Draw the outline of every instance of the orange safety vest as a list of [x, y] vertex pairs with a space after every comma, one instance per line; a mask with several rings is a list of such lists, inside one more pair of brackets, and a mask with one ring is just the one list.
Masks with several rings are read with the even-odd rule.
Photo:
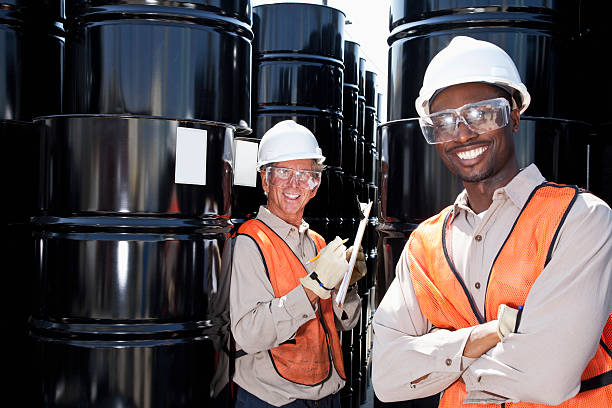
[[[332, 301], [331, 297], [327, 299], [320, 299], [319, 308], [316, 313], [317, 318], [309, 320], [298, 329], [294, 338], [270, 350], [269, 355], [278, 374], [285, 379], [298, 384], [315, 386], [325, 381], [332, 375], [331, 366], [333, 365], [341, 378], [345, 379], [341, 345], [335, 323]], [[275, 297], [282, 297], [301, 284], [299, 279], [307, 275], [305, 267], [282, 238], [281, 238], [261, 220], [251, 219], [243, 224], [238, 230], [238, 235], [247, 235], [255, 241], [261, 252], [268, 275], [274, 291]], [[317, 252], [326, 246], [325, 239], [313, 231], [309, 230], [309, 234], [315, 243]]]
[[[446, 242], [448, 238], [449, 220], [452, 215], [452, 207], [448, 207], [439, 214], [423, 222], [411, 235], [408, 243], [410, 275], [421, 310], [434, 326], [451, 330], [468, 327], [496, 319], [498, 306], [503, 303], [514, 308], [524, 304], [531, 287], [550, 259], [557, 234], [578, 193], [577, 187], [545, 183], [535, 189], [519, 215], [510, 233], [499, 252], [491, 269], [485, 297], [485, 317], [480, 316], [472, 298], [449, 258]], [[612, 313], [605, 326], [597, 352], [582, 374], [581, 392], [558, 406], [564, 408], [591, 408], [612, 407], [612, 358], [610, 352], [612, 336]], [[462, 404], [467, 395], [464, 382], [458, 380], [445, 390], [439, 407], [464, 407], [485, 408], [498, 406], [494, 404]], [[520, 402], [504, 404], [507, 407], [544, 407], [550, 405]]]

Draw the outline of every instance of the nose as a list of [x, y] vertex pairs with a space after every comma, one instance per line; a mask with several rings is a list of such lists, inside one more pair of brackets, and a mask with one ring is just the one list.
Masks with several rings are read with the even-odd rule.
[[297, 187], [298, 185], [298, 173], [295, 170], [291, 175], [288, 184], [293, 187]]
[[459, 122], [456, 132], [457, 132], [457, 137], [456, 135], [455, 141], [459, 143], [465, 143], [471, 139], [477, 137], [478, 133], [475, 132], [470, 129], [469, 128], [465, 123], [461, 122]]

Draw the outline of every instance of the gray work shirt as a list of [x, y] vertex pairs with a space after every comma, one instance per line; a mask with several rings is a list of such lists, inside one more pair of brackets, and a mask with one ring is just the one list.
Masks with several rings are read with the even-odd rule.
[[[373, 321], [374, 336], [372, 382], [378, 398], [385, 402], [418, 398], [440, 393], [460, 378], [465, 382], [468, 395], [465, 403], [500, 403], [508, 401], [522, 401], [556, 405], [574, 396], [579, 391], [582, 372], [596, 351], [603, 328], [612, 308], [612, 211], [603, 201], [591, 194], [579, 194], [561, 228], [553, 247], [552, 258], [535, 281], [526, 299], [519, 332], [510, 334], [480, 358], [474, 359], [461, 356], [473, 327], [453, 331], [439, 330], [429, 333], [432, 326], [420, 310], [409, 273], [407, 245], [396, 267], [396, 276], [376, 311]], [[492, 203], [482, 219], [470, 209], [466, 192], [460, 193], [454, 205], [455, 215], [451, 223], [452, 245], [450, 256], [480, 312], [484, 313], [485, 297], [489, 272], [496, 256], [533, 189], [545, 180], [536, 167], [531, 165], [520, 172], [510, 183], [494, 192]], [[420, 382], [414, 381], [426, 375], [429, 376]]]
[[[256, 244], [251, 238], [244, 236], [236, 236], [233, 254], [230, 290], [230, 312], [231, 330], [238, 350], [244, 350], [247, 354], [236, 359], [234, 381], [246, 391], [275, 406], [285, 405], [297, 399], [317, 400], [339, 391], [344, 386], [344, 381], [333, 367], [330, 378], [319, 385], [312, 386], [299, 385], [280, 377], [273, 366], [268, 350], [293, 337], [300, 326], [312, 319], [316, 318], [315, 311], [308, 298], [303, 287], [299, 285], [284, 296], [276, 298], [271, 284], [267, 276], [262, 256]], [[283, 239], [304, 265], [316, 255], [316, 247], [308, 232], [309, 225], [303, 221], [299, 228], [287, 223], [262, 206], [256, 218], [262, 221]], [[334, 304], [336, 326], [338, 330], [350, 330], [358, 323], [361, 309], [361, 302], [356, 290], [348, 291], [342, 310]]]

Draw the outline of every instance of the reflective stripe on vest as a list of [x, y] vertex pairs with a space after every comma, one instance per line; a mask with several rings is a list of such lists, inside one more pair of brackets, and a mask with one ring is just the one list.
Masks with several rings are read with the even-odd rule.
[[[340, 340], [335, 325], [332, 301], [331, 297], [327, 299], [320, 299], [319, 309], [316, 313], [317, 318], [309, 320], [298, 329], [292, 342], [286, 342], [270, 350], [269, 355], [278, 374], [287, 380], [298, 384], [315, 386], [323, 382], [331, 376], [330, 356], [333, 361], [333, 365], [341, 378], [345, 379]], [[304, 266], [288, 245], [270, 228], [260, 220], [253, 219], [246, 222], [239, 228], [238, 235], [242, 234], [251, 237], [257, 244], [263, 257], [268, 275], [274, 291], [275, 297], [282, 297], [300, 285], [300, 278], [306, 276], [307, 272]], [[319, 252], [326, 245], [324, 239], [314, 231], [308, 230]]]
[[[485, 317], [480, 316], [472, 298], [450, 260], [446, 243], [452, 207], [448, 207], [439, 214], [423, 222], [411, 235], [408, 242], [410, 275], [421, 310], [433, 326], [454, 330], [472, 326], [496, 319], [498, 306], [503, 303], [515, 308], [524, 304], [532, 285], [548, 262], [559, 230], [578, 193], [578, 188], [550, 183], [545, 183], [536, 188], [523, 208], [493, 263], [485, 295]], [[611, 318], [609, 317], [596, 353], [583, 372], [581, 392], [574, 397], [557, 406], [564, 408], [594, 408], [612, 406], [612, 386], [610, 382], [612, 359], [610, 353]], [[499, 406], [494, 404], [462, 404], [466, 397], [465, 384], [461, 381], [457, 381], [445, 390], [439, 407], [475, 407], [482, 408]], [[544, 407], [549, 405], [519, 402], [503, 404], [507, 407]]]

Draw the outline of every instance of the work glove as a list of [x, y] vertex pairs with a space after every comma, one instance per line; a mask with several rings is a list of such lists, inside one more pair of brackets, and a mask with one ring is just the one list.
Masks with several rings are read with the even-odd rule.
[[[365, 255], [362, 247], [360, 246], [352, 272], [350, 280], [349, 285], [356, 283], [360, 279], [366, 275], [367, 271], [365, 260]], [[352, 246], [347, 249], [346, 254], [346, 258], [347, 262], [349, 261], [354, 247]]]
[[497, 329], [497, 333], [500, 339], [502, 339], [508, 334], [514, 331], [518, 314], [518, 310], [510, 307], [504, 304], [500, 304], [498, 308], [497, 318], [498, 322]]
[[332, 290], [342, 279], [348, 268], [348, 264], [345, 257], [346, 248], [344, 244], [347, 241], [337, 237], [322, 249], [317, 259], [311, 262], [311, 268], [312, 272], [308, 275], [300, 279], [301, 283], [305, 288], [309, 289], [323, 299], [328, 299]]

